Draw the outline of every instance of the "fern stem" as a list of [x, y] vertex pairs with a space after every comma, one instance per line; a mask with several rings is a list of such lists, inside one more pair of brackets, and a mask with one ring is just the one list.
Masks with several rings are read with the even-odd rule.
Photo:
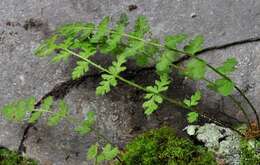
[[[237, 106], [242, 112], [247, 121], [249, 127], [251, 128], [250, 120], [248, 115], [247, 115], [246, 111], [236, 99], [231, 95], [228, 96], [235, 105], [237, 105]], [[215, 85], [213, 82], [205, 78], [203, 80], [213, 85]]]
[[[250, 120], [245, 110], [241, 105], [233, 96], [229, 95], [229, 97], [232, 101], [233, 103], [237, 105], [237, 106], [242, 112], [247, 121], [249, 127], [251, 128]], [[176, 69], [183, 71], [185, 71], [185, 68], [179, 66], [174, 64], [171, 65]], [[202, 80], [205, 81], [209, 83], [210, 84], [215, 85], [213, 82], [205, 78]]]
[[[232, 130], [238, 133], [239, 135], [244, 136], [242, 133], [235, 129], [229, 126], [228, 126], [221, 122], [215, 119], [213, 119], [204, 114], [201, 113], [199, 109], [192, 108], [187, 106], [181, 102], [174, 99], [173, 99], [161, 94], [159, 94], [155, 93], [160, 96], [165, 100], [175, 105], [185, 109], [197, 112], [200, 116], [211, 121], [212, 121], [217, 124], [220, 125], [224, 126], [231, 129]], [[61, 48], [65, 51], [66, 51], [72, 55], [81, 59], [87, 62], [101, 71], [105, 72], [109, 74], [111, 74], [110, 71], [99, 65], [86, 58], [85, 58], [78, 54], [66, 48]], [[122, 77], [118, 75], [112, 75], [114, 76], [118, 79], [127, 84], [145, 92], [152, 92], [153, 94], [153, 91], [148, 90], [140, 85], [137, 84]]]
[[[177, 49], [169, 48], [164, 45], [150, 41], [147, 41], [147, 40], [124, 33], [123, 36], [134, 39], [141, 41], [154, 46], [162, 48], [167, 48], [178, 53], [185, 54], [183, 55], [188, 55], [189, 57], [194, 58], [200, 61], [205, 63], [207, 66], [208, 67], [223, 78], [227, 80], [232, 81], [229, 77], [225, 75], [220, 72], [215, 68], [204, 60], [194, 55], [188, 53], [184, 51], [179, 50]], [[259, 129], [260, 127], [260, 120], [258, 115], [256, 109], [248, 98], [236, 84], [235, 87], [235, 88], [246, 101], [249, 105], [255, 116], [257, 121], [257, 125]], [[112, 29], [111, 32], [111, 33], [115, 33]]]
[[[108, 143], [114, 146], [118, 146], [116, 145], [112, 142], [112, 141], [102, 134], [97, 130], [93, 128], [91, 128], [91, 132], [92, 130], [96, 135], [97, 137], [98, 135], [98, 141], [100, 138], [104, 140]], [[80, 121], [78, 119], [74, 118], [71, 116], [67, 116], [64, 118], [68, 120], [66, 121], [69, 121], [71, 124], [80, 123]], [[55, 114], [55, 112], [50, 111], [42, 109], [37, 109], [33, 112], [40, 112], [52, 114]], [[116, 156], [116, 159], [120, 162], [122, 162], [121, 158], [118, 156]]]

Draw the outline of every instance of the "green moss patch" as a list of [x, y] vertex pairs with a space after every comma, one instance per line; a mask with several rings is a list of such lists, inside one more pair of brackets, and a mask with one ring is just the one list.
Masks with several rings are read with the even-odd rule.
[[0, 148], [0, 165], [37, 165], [38, 163], [34, 160], [26, 158], [22, 156], [16, 152], [8, 150], [9, 149]]
[[124, 164], [129, 165], [206, 165], [204, 164], [211, 165], [217, 165], [216, 161], [212, 152], [209, 152], [206, 148], [199, 146], [193, 144], [190, 140], [182, 138], [177, 137], [172, 129], [168, 127], [163, 127], [163, 128], [151, 130], [137, 137], [130, 142], [126, 147], [125, 153], [123, 154], [123, 158]]

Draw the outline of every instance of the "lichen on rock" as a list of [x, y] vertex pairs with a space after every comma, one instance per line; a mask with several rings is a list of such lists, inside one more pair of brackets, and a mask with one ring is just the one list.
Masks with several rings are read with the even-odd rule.
[[239, 165], [240, 159], [240, 142], [241, 138], [240, 137], [237, 133], [233, 131], [228, 128], [221, 127], [216, 125], [212, 123], [208, 124], [208, 123], [202, 126], [196, 125], [191, 125], [186, 127], [185, 129], [187, 133], [191, 136], [193, 136], [199, 141], [203, 143], [204, 145], [215, 153], [218, 160], [225, 160], [225, 163], [232, 165]]

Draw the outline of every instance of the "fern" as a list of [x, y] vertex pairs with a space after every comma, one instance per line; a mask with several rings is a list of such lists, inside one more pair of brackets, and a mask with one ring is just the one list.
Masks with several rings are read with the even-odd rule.
[[218, 79], [213, 83], [215, 84], [208, 84], [208, 86], [207, 87], [215, 91], [224, 96], [227, 96], [233, 93], [235, 86], [234, 82], [230, 81], [231, 80], [222, 79]]
[[205, 77], [206, 69], [206, 63], [202, 61], [195, 59], [193, 59], [188, 62], [184, 72], [185, 75], [190, 78], [194, 80], [200, 80], [204, 78]]
[[192, 124], [193, 123], [197, 121], [199, 116], [200, 115], [196, 112], [189, 112], [187, 116], [188, 123]]
[[198, 52], [202, 50], [203, 46], [202, 48], [204, 41], [204, 37], [200, 35], [198, 36], [197, 36], [192, 40], [189, 42], [189, 44], [184, 47], [184, 51], [189, 54], [194, 55]]
[[77, 128], [76, 126], [75, 131], [79, 133], [80, 135], [84, 135], [88, 133], [92, 130], [92, 125], [94, 124], [95, 120], [95, 113], [93, 112], [89, 112], [87, 113], [87, 117]]
[[58, 35], [54, 35], [50, 37], [50, 38], [46, 40], [36, 49], [34, 53], [39, 57], [45, 57], [50, 55], [54, 53], [57, 48], [56, 41], [57, 43]]
[[74, 69], [72, 73], [72, 77], [74, 80], [79, 78], [83, 76], [89, 69], [89, 66], [88, 62], [82, 61], [78, 61], [77, 63], [77, 67], [75, 68]]
[[100, 48], [101, 53], [104, 53], [105, 54], [113, 52], [117, 47], [118, 45], [121, 41], [122, 40], [125, 28], [124, 24], [118, 24], [116, 28], [114, 29], [112, 34], [110, 36], [108, 40], [107, 39], [105, 45]]
[[[212, 84], [208, 84], [208, 88], [213, 90], [217, 92], [223, 96], [228, 96], [232, 94], [235, 88], [235, 84], [232, 80], [228, 80], [224, 78], [222, 78], [215, 80], [216, 81]], [[235, 70], [235, 66], [237, 65], [237, 62], [235, 58], [229, 58], [222, 64], [223, 65], [216, 68], [216, 69], [223, 74], [227, 76], [227, 75], [231, 73]]]
[[33, 111], [34, 109], [35, 99], [31, 97], [31, 98], [20, 100], [17, 101], [6, 105], [1, 109], [1, 113], [7, 120], [16, 122], [20, 122], [24, 121], [27, 114]]
[[148, 92], [145, 96], [146, 101], [143, 104], [143, 108], [145, 109], [145, 113], [146, 115], [150, 115], [152, 113], [156, 110], [158, 109], [158, 104], [161, 104], [163, 101], [163, 99], [160, 93], [166, 91], [168, 89], [168, 85], [170, 84], [169, 78], [168, 80], [167, 76], [161, 76], [160, 79], [160, 81], [156, 80], [154, 86], [150, 86], [146, 87], [146, 89]]
[[223, 74], [227, 75], [228, 74], [234, 71], [235, 71], [236, 68], [235, 67], [237, 64], [238, 63], [236, 59], [234, 58], [228, 58], [223, 64], [222, 66], [216, 68], [217, 70]]
[[108, 24], [109, 26], [110, 19], [109, 17], [105, 17], [100, 23], [97, 28], [97, 30], [93, 37], [91, 38], [90, 42], [93, 43], [97, 43], [101, 42], [104, 38], [105, 37], [106, 37], [109, 31]]
[[96, 143], [94, 144], [92, 144], [89, 148], [87, 154], [87, 160], [95, 160], [98, 153], [98, 149], [99, 145]]
[[112, 66], [109, 67], [108, 70], [110, 74], [104, 74], [101, 76], [103, 80], [100, 83], [96, 90], [96, 94], [99, 95], [103, 95], [107, 93], [111, 90], [111, 86], [114, 87], [118, 84], [117, 83], [116, 76], [117, 76], [127, 68], [123, 66], [122, 65], [126, 62], [126, 58], [122, 55], [119, 55], [117, 59], [117, 61], [112, 62]]
[[67, 38], [77, 38], [82, 41], [90, 37], [90, 36], [94, 30], [95, 29], [95, 25], [91, 23], [74, 23], [70, 24], [64, 25], [60, 27], [56, 30], [58, 34]]
[[160, 57], [160, 58], [156, 65], [156, 70], [159, 75], [162, 74], [166, 73], [169, 74], [171, 70], [172, 63], [178, 58], [179, 54], [178, 52], [170, 50], [173, 49], [177, 49], [178, 44], [181, 44], [187, 37], [187, 36], [183, 34], [178, 34], [180, 35], [170, 36], [166, 36], [165, 39], [165, 47], [167, 48]]
[[201, 98], [201, 92], [200, 91], [196, 91], [194, 95], [193, 94], [189, 100], [188, 99], [184, 99], [184, 101], [183, 101], [186, 106], [191, 107], [198, 105], [199, 102]]
[[49, 126], [53, 126], [58, 125], [61, 120], [68, 116], [69, 112], [69, 110], [68, 106], [64, 100], [61, 100], [59, 103], [58, 108], [59, 106], [59, 111], [55, 113], [51, 116], [48, 119], [47, 123]]
[[96, 162], [98, 164], [99, 164], [104, 161], [107, 161], [112, 160], [118, 155], [119, 151], [117, 147], [112, 147], [112, 145], [110, 144], [106, 144], [104, 148], [102, 148], [102, 152], [100, 153], [98, 152], [99, 146], [96, 142], [95, 144], [92, 144], [88, 150], [87, 154], [87, 158], [88, 160], [92, 160]]
[[[40, 109], [45, 111], [49, 111], [53, 103], [53, 98], [51, 96], [47, 97], [46, 99], [44, 99], [42, 104], [41, 105]], [[28, 123], [35, 123], [41, 116], [43, 112], [41, 111], [34, 110], [34, 112], [33, 110], [30, 118], [28, 121]]]
[[97, 156], [97, 163], [101, 163], [103, 161], [107, 161], [111, 160], [115, 158], [119, 152], [118, 148], [116, 147], [112, 147], [112, 145], [110, 144], [106, 144], [104, 148], [103, 147], [103, 151]]

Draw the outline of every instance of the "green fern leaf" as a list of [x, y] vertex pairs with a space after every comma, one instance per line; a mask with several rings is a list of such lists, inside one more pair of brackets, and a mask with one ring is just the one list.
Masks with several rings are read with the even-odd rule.
[[193, 59], [189, 61], [186, 67], [184, 74], [190, 78], [194, 80], [199, 80], [204, 78], [206, 71], [206, 63], [202, 61], [200, 61], [196, 59]]
[[110, 18], [109, 17], [105, 17], [100, 23], [98, 26], [97, 31], [91, 39], [90, 42], [93, 43], [98, 43], [104, 39], [108, 33], [109, 31], [109, 27], [108, 27], [110, 20]]
[[162, 55], [161, 55], [159, 60], [156, 65], [156, 70], [158, 74], [163, 74], [163, 73], [167, 74], [170, 73], [171, 69], [172, 62], [173, 62], [177, 59], [178, 55], [179, 54], [173, 51], [167, 50], [165, 50]]
[[54, 97], [50, 96], [48, 97], [45, 99], [44, 99], [42, 104], [41, 105], [41, 109], [48, 111], [51, 107], [53, 104], [53, 98]]
[[67, 62], [69, 57], [70, 57], [70, 53], [69, 53], [66, 51], [62, 51], [64, 50], [60, 51], [58, 55], [54, 56], [52, 59], [52, 63], [57, 63], [61, 61]]
[[37, 120], [41, 117], [42, 113], [43, 112], [36, 111], [32, 113], [28, 121], [28, 123], [36, 123]]
[[79, 47], [76, 47], [81, 49], [80, 56], [85, 57], [83, 58], [88, 58], [93, 55], [95, 55], [97, 51], [96, 49], [97, 48], [92, 45], [92, 44], [85, 42], [82, 43], [82, 42], [77, 46]]
[[88, 62], [82, 61], [78, 61], [77, 63], [77, 67], [75, 68], [74, 69], [72, 73], [72, 78], [73, 80], [77, 79], [81, 77], [88, 71], [89, 67], [89, 66]]
[[87, 113], [87, 117], [77, 128], [76, 126], [75, 131], [79, 133], [80, 135], [84, 135], [88, 133], [93, 129], [91, 128], [92, 126], [95, 122], [95, 113], [93, 112], [89, 112]]
[[63, 25], [57, 29], [58, 34], [59, 34], [67, 38], [77, 38], [82, 41], [82, 40], [86, 39], [90, 36], [93, 31], [95, 27], [95, 25], [91, 23], [73, 23], [71, 24]]
[[118, 19], [117, 24], [121, 24], [125, 26], [127, 26], [129, 23], [129, 19], [126, 13], [122, 13], [120, 16], [119, 21]]
[[187, 116], [188, 123], [192, 124], [193, 123], [197, 121], [198, 121], [199, 114], [196, 112], [189, 112]]
[[237, 64], [238, 63], [236, 59], [234, 58], [229, 58], [223, 63], [224, 64], [216, 69], [223, 74], [225, 74], [225, 75], [230, 73], [234, 71], [236, 69], [235, 67]]
[[25, 111], [31, 112], [35, 110], [36, 98], [34, 97], [29, 97], [26, 101], [26, 107], [27, 105], [26, 109], [28, 109]]
[[187, 35], [185, 34], [177, 34], [179, 35], [175, 35], [167, 36], [165, 38], [165, 46], [168, 48], [172, 49], [176, 49], [178, 45], [178, 44], [182, 43], [186, 38], [187, 40]]
[[213, 90], [217, 92], [223, 96], [227, 96], [232, 94], [234, 92], [235, 86], [234, 82], [230, 81], [231, 80], [222, 79], [218, 79], [213, 83], [215, 84], [208, 84], [207, 88], [208, 86], [208, 88]]
[[[48, 97], [45, 99], [44, 99], [42, 104], [41, 105], [41, 109], [39, 110], [49, 111], [49, 110], [53, 104], [53, 97], [50, 96]], [[32, 113], [28, 121], [28, 123], [34, 123], [40, 118], [43, 113], [43, 112], [32, 109], [34, 110], [31, 111]]]
[[183, 101], [185, 105], [189, 106], [187, 107], [192, 107], [198, 105], [199, 102], [201, 98], [201, 92], [200, 91], [196, 91], [194, 95], [193, 94], [189, 100], [188, 99], [184, 99], [184, 101]]
[[56, 43], [59, 37], [57, 36], [59, 35], [54, 35], [52, 36], [48, 39], [46, 40], [39, 46], [38, 47], [34, 52], [35, 55], [39, 57], [45, 57], [50, 55], [54, 53], [54, 52], [57, 48], [58, 47]]
[[[135, 55], [136, 64], [139, 66], [143, 67], [144, 66], [148, 64], [149, 64], [149, 60], [153, 57], [157, 57], [157, 53], [159, 52], [159, 48], [155, 46], [150, 44], [146, 44], [144, 47], [144, 49], [139, 49], [142, 51], [139, 51], [137, 55]], [[155, 39], [151, 39], [153, 40], [150, 40], [150, 42], [159, 44], [159, 40]]]
[[113, 65], [109, 67], [108, 70], [111, 73], [109, 74], [104, 74], [101, 76], [103, 80], [100, 83], [96, 90], [96, 94], [99, 95], [103, 95], [107, 93], [111, 90], [111, 86], [115, 87], [117, 84], [116, 76], [120, 74], [122, 72], [126, 70], [126, 67], [122, 66], [126, 61], [126, 58], [125, 58], [122, 53], [121, 55], [117, 56], [117, 61], [113, 61], [112, 64]]
[[115, 87], [117, 85], [117, 81], [115, 77], [113, 75], [105, 74], [104, 74], [100, 77], [102, 77], [103, 81], [101, 81], [99, 85], [96, 89], [96, 95], [103, 95], [107, 93], [111, 90], [111, 86]]
[[96, 143], [94, 144], [92, 144], [88, 150], [87, 155], [87, 160], [94, 160], [96, 158], [98, 153], [98, 149], [99, 145]]
[[119, 151], [117, 147], [112, 147], [111, 144], [106, 144], [104, 148], [103, 149], [102, 153], [97, 156], [97, 163], [101, 163], [103, 161], [107, 161], [112, 160], [118, 155]]
[[136, 36], [137, 37], [143, 38], [145, 34], [149, 32], [150, 30], [149, 22], [148, 21], [146, 17], [144, 16], [138, 16], [138, 17], [135, 22], [134, 30], [135, 31], [129, 34]]
[[34, 98], [30, 97], [32, 98], [22, 99], [24, 100], [19, 100], [15, 102], [5, 105], [0, 112], [1, 112], [4, 117], [8, 120], [16, 122], [21, 122], [26, 119], [24, 118], [28, 115], [26, 114], [29, 113], [33, 111], [35, 102], [35, 98]]
[[117, 47], [121, 40], [122, 39], [125, 28], [126, 27], [122, 24], [118, 24], [116, 28], [113, 31], [113, 32], [110, 37], [106, 42], [106, 43], [103, 47], [99, 48], [101, 49], [101, 53], [104, 53], [105, 54], [113, 52]]
[[47, 124], [50, 126], [54, 126], [59, 124], [61, 120], [65, 118], [67, 115], [68, 117], [69, 111], [69, 110], [68, 106], [64, 100], [61, 100], [59, 103], [59, 111], [55, 113], [51, 116], [48, 119]]
[[189, 42], [189, 44], [184, 47], [184, 51], [192, 55], [194, 55], [198, 52], [202, 50], [204, 41], [204, 37], [200, 35], [197, 36], [192, 40]]
[[166, 77], [165, 75], [160, 77], [160, 81], [156, 80], [154, 86], [149, 86], [145, 89], [148, 91], [149, 91], [145, 96], [146, 101], [143, 104], [143, 108], [145, 109], [145, 113], [146, 115], [150, 115], [152, 113], [156, 110], [158, 109], [158, 104], [161, 104], [163, 102], [163, 98], [159, 95], [160, 93], [165, 91], [167, 90], [170, 83], [167, 76]]

